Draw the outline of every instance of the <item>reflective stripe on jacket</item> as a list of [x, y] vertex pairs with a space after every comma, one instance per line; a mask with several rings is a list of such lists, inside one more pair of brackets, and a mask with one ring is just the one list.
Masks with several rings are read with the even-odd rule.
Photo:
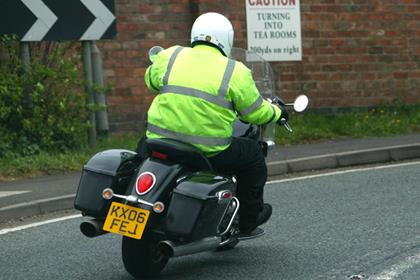
[[148, 88], [158, 92], [148, 112], [147, 137], [152, 138], [163, 137], [176, 139], [193, 144], [203, 151], [206, 155], [211, 156], [225, 149], [230, 145], [232, 134], [232, 124], [238, 114], [242, 120], [257, 124], [277, 121], [281, 113], [280, 109], [271, 105], [261, 97], [252, 78], [251, 71], [241, 63], [224, 57], [216, 48], [204, 45], [198, 45], [193, 48], [187, 48], [175, 46], [160, 52], [152, 58], [153, 64], [146, 70], [145, 79]]

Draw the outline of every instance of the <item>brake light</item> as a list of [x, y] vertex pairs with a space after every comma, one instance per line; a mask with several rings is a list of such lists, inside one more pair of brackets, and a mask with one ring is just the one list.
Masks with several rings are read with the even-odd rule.
[[167, 154], [159, 153], [161, 152], [152, 151], [151, 156], [155, 158], [162, 159], [160, 160], [165, 160], [168, 156]]
[[140, 175], [137, 179], [136, 184], [136, 191], [139, 195], [143, 195], [149, 192], [153, 187], [155, 185], [156, 179], [155, 175], [149, 172], [145, 172], [141, 174]]

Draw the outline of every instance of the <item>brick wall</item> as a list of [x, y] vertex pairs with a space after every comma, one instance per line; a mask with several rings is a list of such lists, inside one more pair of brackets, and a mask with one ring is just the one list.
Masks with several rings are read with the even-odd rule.
[[138, 131], [143, 128], [145, 114], [154, 96], [146, 88], [143, 77], [146, 69], [149, 64], [147, 53], [152, 46], [159, 45], [165, 47], [177, 44], [186, 45], [189, 41], [189, 34], [193, 19], [190, 11], [195, 7], [186, 0], [116, 0], [117, 28], [118, 34], [116, 40], [104, 42], [98, 45], [103, 54], [104, 62], [104, 73], [106, 82], [111, 86], [112, 90], [108, 97], [108, 104], [111, 130], [131, 130]]
[[[420, 103], [420, 0], [301, 0], [303, 61], [299, 62], [284, 62], [272, 63], [277, 80], [277, 91], [284, 99], [292, 99], [300, 93], [306, 94], [311, 98], [311, 107], [342, 107], [367, 106], [389, 102], [399, 97], [408, 103]], [[156, 45], [167, 47], [175, 44], [188, 45], [191, 25], [199, 14], [210, 11], [220, 12], [230, 18], [235, 28], [235, 45], [246, 48], [246, 26], [245, 1], [203, 0], [117, 0], [116, 5], [118, 35], [116, 40], [99, 44], [104, 56], [105, 78], [113, 89], [108, 99], [112, 130], [141, 130], [147, 108], [154, 97], [147, 91], [143, 81], [143, 75], [148, 63], [146, 54], [150, 47]]]

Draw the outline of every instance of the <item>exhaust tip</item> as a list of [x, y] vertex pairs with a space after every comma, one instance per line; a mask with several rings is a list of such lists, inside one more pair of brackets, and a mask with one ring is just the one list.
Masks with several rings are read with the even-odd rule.
[[163, 255], [165, 255], [167, 257], [173, 257], [174, 255], [174, 249], [172, 245], [171, 246], [170, 241], [161, 241], [159, 244], [159, 249]]
[[159, 244], [159, 248], [162, 254], [168, 257], [177, 257], [202, 252], [216, 249], [220, 245], [221, 241], [221, 237], [209, 237], [199, 240], [187, 243], [177, 243], [169, 240], [161, 241]]
[[98, 221], [94, 220], [90, 220], [92, 221], [85, 221], [80, 224], [80, 231], [86, 236], [92, 238], [100, 235], [104, 233], [104, 232], [102, 229], [102, 223]]

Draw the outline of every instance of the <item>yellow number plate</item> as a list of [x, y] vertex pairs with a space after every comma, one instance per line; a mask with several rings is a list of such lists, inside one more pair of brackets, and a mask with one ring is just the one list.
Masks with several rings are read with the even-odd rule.
[[146, 224], [150, 213], [150, 211], [130, 206], [116, 202], [113, 202], [110, 208], [105, 221], [103, 228], [103, 230], [133, 238], [137, 239], [141, 239]]

